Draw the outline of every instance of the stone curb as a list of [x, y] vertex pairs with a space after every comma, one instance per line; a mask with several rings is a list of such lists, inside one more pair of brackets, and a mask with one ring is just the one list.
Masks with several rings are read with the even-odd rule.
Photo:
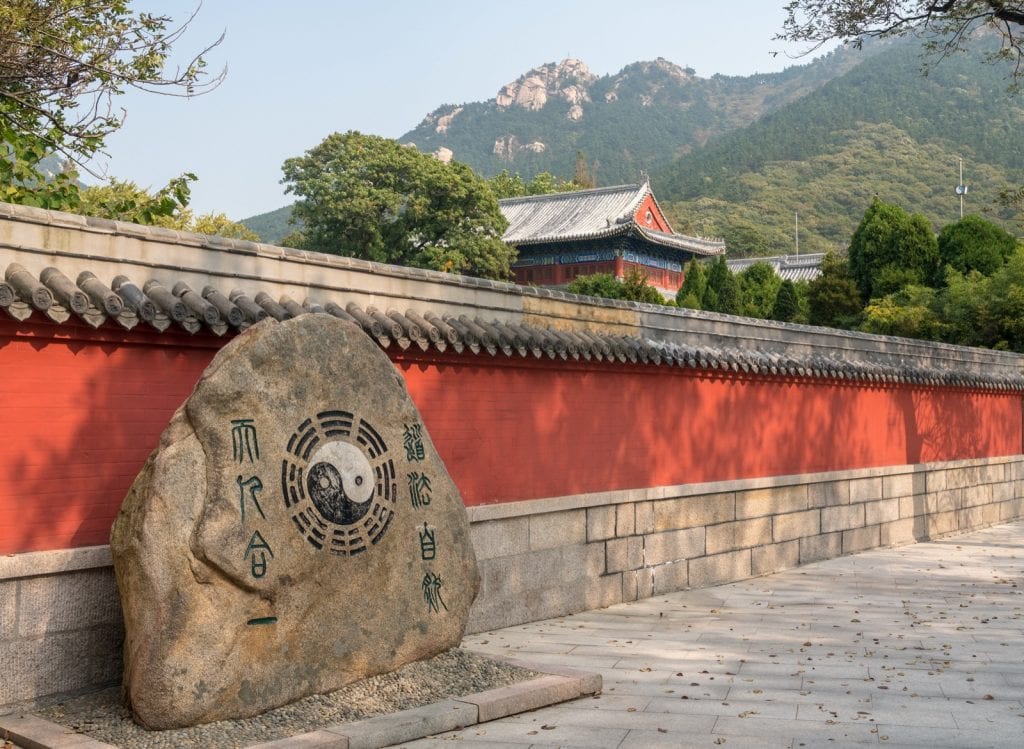
[[[603, 687], [601, 674], [540, 664], [515, 658], [501, 658], [504, 662], [538, 672], [539, 677], [512, 685], [355, 722], [326, 727], [307, 733], [252, 745], [247, 749], [377, 749], [497, 719], [597, 693]], [[8, 738], [24, 749], [118, 749], [63, 726], [28, 714], [0, 716], [0, 737]]]

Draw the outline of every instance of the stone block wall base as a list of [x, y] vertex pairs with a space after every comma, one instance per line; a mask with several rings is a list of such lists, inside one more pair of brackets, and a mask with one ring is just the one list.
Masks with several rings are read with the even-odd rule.
[[902, 545], [962, 533], [1024, 517], [1024, 456], [1005, 457], [621, 491], [469, 508], [473, 537], [484, 582], [468, 626], [469, 632], [479, 632], [686, 589], [717, 585], [875, 548]]
[[[962, 533], [1024, 517], [1024, 456], [1006, 457], [642, 489], [470, 507], [471, 532], [483, 582], [466, 630], [474, 633], [631, 601], [679, 590], [721, 584], [878, 547], [902, 545]], [[107, 546], [0, 557], [0, 709], [0, 713], [47, 696], [96, 689], [120, 683], [121, 613]]]

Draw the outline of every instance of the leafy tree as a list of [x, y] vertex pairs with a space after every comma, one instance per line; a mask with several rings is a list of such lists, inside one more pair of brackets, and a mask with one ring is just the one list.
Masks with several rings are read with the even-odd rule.
[[622, 285], [618, 279], [611, 273], [598, 273], [578, 276], [569, 283], [566, 288], [569, 292], [582, 295], [614, 299], [624, 299]]
[[187, 173], [174, 179], [165, 187], [155, 193], [151, 193], [132, 182], [112, 179], [105, 185], [89, 187], [82, 190], [78, 212], [86, 215], [148, 225], [160, 223], [171, 228], [182, 228], [168, 225], [181, 210], [186, 208], [190, 199], [191, 188], [190, 183], [196, 179], [195, 174]]
[[579, 276], [572, 280], [567, 286], [568, 292], [584, 295], [615, 299], [620, 299], [657, 304], [665, 304], [665, 298], [655, 289], [648, 284], [647, 276], [639, 268], [628, 272], [621, 281], [613, 275], [608, 273], [602, 273]]
[[191, 18], [181, 25], [173, 26], [170, 17], [132, 10], [130, 0], [6, 0], [0, 7], [0, 121], [9, 133], [27, 139], [30, 146], [50, 152], [58, 152], [79, 163], [91, 157], [102, 146], [104, 139], [122, 125], [120, 110], [112, 106], [112, 98], [130, 88], [188, 96], [204, 93], [219, 84], [225, 72], [209, 78], [204, 57], [219, 40], [168, 76], [163, 71], [171, 49], [185, 31]]
[[486, 181], [498, 199], [566, 192], [583, 189], [583, 186], [573, 181], [564, 180], [554, 176], [549, 172], [540, 172], [528, 181], [524, 181], [518, 172], [512, 176], [506, 169]]
[[948, 265], [962, 273], [975, 270], [985, 275], [990, 275], [1003, 265], [1016, 250], [1018, 243], [1016, 238], [1008, 232], [992, 223], [978, 216], [968, 215], [957, 222], [943, 227], [938, 236], [939, 259], [942, 265]]
[[829, 252], [823, 259], [821, 267], [821, 275], [810, 282], [808, 288], [808, 322], [813, 325], [844, 328], [851, 328], [855, 326], [862, 308], [859, 292], [850, 272], [849, 263]]
[[724, 256], [720, 255], [710, 266], [708, 273], [707, 284], [701, 301], [702, 309], [729, 314], [740, 314], [740, 291], [739, 282], [727, 266]]
[[184, 227], [185, 230], [208, 235], [258, 242], [260, 238], [258, 234], [242, 224], [229, 219], [224, 213], [210, 213], [193, 216], [190, 209], [186, 209], [181, 212], [186, 223]]
[[577, 151], [573, 182], [580, 186], [580, 189], [591, 189], [596, 187], [596, 179], [583, 151]]
[[[18, 133], [0, 119], [0, 201], [54, 210], [75, 210], [80, 201], [78, 184], [73, 171], [64, 169], [51, 157], [43, 139], [32, 134]], [[48, 163], [56, 168], [52, 171], [47, 168]]]
[[174, 179], [165, 187], [154, 194], [130, 181], [111, 180], [105, 185], [88, 187], [80, 191], [80, 202], [75, 211], [81, 214], [224, 237], [258, 241], [260, 236], [241, 224], [230, 220], [223, 213], [196, 215], [187, 207], [190, 197], [190, 183], [196, 179], [195, 175], [187, 173]]
[[928, 287], [916, 285], [908, 285], [897, 292], [875, 300], [865, 308], [863, 322], [859, 328], [865, 332], [933, 340], [939, 338], [940, 322], [935, 311], [936, 291]]
[[885, 203], [876, 197], [866, 211], [851, 240], [848, 252], [850, 273], [864, 301], [890, 293], [907, 284], [923, 284], [933, 278], [938, 264], [938, 247], [936, 239], [926, 219], [919, 214], [911, 215], [898, 206]]
[[782, 281], [771, 265], [765, 262], [756, 262], [746, 268], [737, 275], [740, 291], [740, 314], [767, 320], [771, 315]]
[[389, 139], [352, 132], [332, 134], [303, 156], [287, 159], [283, 166], [285, 190], [298, 196], [292, 215], [303, 223], [305, 248], [367, 259], [494, 278], [508, 278], [515, 250], [500, 239], [507, 224], [487, 183], [460, 162], [445, 163]]
[[632, 269], [626, 273], [622, 283], [624, 298], [628, 300], [656, 304], [665, 304], [665, 297], [648, 283], [648, 278], [645, 272], [638, 269]]
[[791, 280], [787, 279], [781, 282], [780, 286], [771, 310], [770, 319], [782, 322], [791, 322], [797, 319], [800, 313], [800, 308], [796, 290], [794, 283]]
[[785, 40], [813, 42], [812, 50], [831, 40], [850, 42], [859, 47], [865, 38], [913, 34], [930, 36], [929, 48], [942, 58], [962, 49], [970, 40], [975, 29], [986, 26], [1000, 36], [1003, 46], [989, 56], [991, 60], [1011, 60], [1014, 64], [1014, 75], [1018, 77], [1024, 72], [1024, 41], [1021, 36], [1024, 23], [1024, 4], [1014, 0], [888, 0], [884, 2], [872, 0], [792, 0], [785, 7], [787, 15], [780, 38]]
[[701, 305], [707, 285], [707, 265], [693, 258], [685, 267], [683, 283], [676, 296], [677, 306], [693, 309], [701, 309]]

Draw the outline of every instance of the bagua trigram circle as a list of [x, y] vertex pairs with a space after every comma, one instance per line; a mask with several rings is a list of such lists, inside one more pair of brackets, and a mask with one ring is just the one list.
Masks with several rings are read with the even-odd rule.
[[368, 422], [345, 411], [324, 411], [302, 422], [290, 438], [286, 448], [288, 455], [282, 463], [282, 488], [285, 504], [297, 529], [315, 549], [326, 549], [335, 554], [349, 556], [361, 553], [379, 542], [394, 518], [397, 496], [394, 463], [388, 456], [388, 448], [382, 437]]

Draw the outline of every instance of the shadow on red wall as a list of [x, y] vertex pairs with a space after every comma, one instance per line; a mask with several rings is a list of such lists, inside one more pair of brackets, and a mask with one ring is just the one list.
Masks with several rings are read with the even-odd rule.
[[[0, 387], [7, 438], [0, 443], [0, 461], [6, 478], [0, 491], [0, 553], [7, 553], [108, 543], [111, 524], [124, 496], [175, 410], [179, 407], [222, 342], [171, 337], [157, 339], [164, 345], [134, 344], [130, 335], [110, 340], [65, 325], [55, 330], [50, 327], [21, 325], [15, 338], [3, 335], [8, 330], [0, 327], [0, 367], [5, 374]], [[54, 340], [56, 330], [62, 338]]]
[[[441, 456], [469, 505], [625, 489], [1014, 454], [1021, 453], [1021, 398], [1017, 395], [746, 376], [663, 367], [520, 360], [479, 356], [443, 356], [400, 353], [392, 354]], [[104, 544], [119, 505], [167, 423], [225, 339], [98, 332], [73, 327], [0, 323], [0, 394], [7, 439], [0, 442], [0, 462], [7, 478], [0, 490], [0, 554]]]

